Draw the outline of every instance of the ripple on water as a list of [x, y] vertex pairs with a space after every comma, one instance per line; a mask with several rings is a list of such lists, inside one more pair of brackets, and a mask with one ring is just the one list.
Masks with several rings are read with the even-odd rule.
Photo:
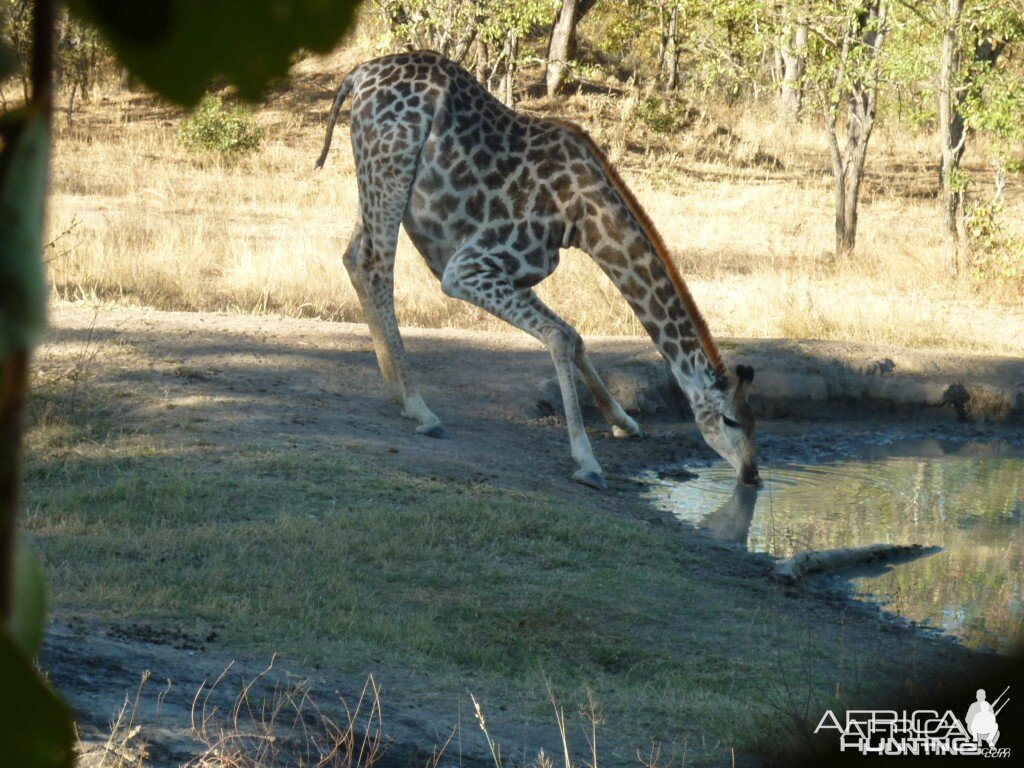
[[756, 491], [737, 486], [732, 472], [723, 462], [687, 465], [698, 477], [683, 481], [668, 480], [651, 471], [642, 477], [654, 502], [714, 536], [744, 544], [751, 549], [786, 558], [797, 551], [878, 543], [938, 545], [943, 550], [934, 556], [877, 570], [872, 576], [857, 575], [853, 580], [859, 594], [910, 620], [945, 630], [972, 646], [1006, 650], [1024, 640], [1024, 460], [1017, 455], [982, 444], [967, 443], [957, 446], [922, 444], [915, 455], [914, 446], [895, 444], [872, 447], [871, 457], [817, 464], [782, 464], [762, 466], [763, 489]]

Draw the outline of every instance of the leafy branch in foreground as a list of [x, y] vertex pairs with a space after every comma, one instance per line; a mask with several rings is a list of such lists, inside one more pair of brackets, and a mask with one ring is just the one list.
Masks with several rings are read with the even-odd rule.
[[[54, 43], [58, 12], [55, 0], [35, 0], [31, 5], [31, 28], [26, 106], [5, 115], [0, 130], [0, 284], [4, 298], [0, 305], [0, 741], [5, 763], [26, 768], [65, 768], [73, 763], [73, 726], [70, 713], [34, 669], [32, 660], [41, 642], [45, 615], [45, 591], [39, 563], [17, 538], [21, 477], [21, 448], [30, 356], [43, 331], [46, 296], [42, 262], [44, 221], [54, 89]], [[248, 99], [257, 99], [269, 80], [286, 72], [292, 53], [299, 48], [327, 51], [350, 24], [356, 1], [348, 0], [156, 0], [141, 5], [121, 0], [68, 0], [70, 8], [102, 33], [126, 68], [160, 94], [187, 105], [199, 101], [212, 75], [223, 74]], [[0, 79], [12, 75], [19, 59], [5, 48], [0, 51]]]

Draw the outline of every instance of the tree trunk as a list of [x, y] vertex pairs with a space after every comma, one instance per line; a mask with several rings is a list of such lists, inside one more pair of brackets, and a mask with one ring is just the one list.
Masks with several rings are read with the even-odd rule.
[[563, 0], [552, 29], [549, 45], [545, 75], [547, 96], [552, 97], [563, 91], [568, 74], [569, 63], [573, 60], [576, 54], [576, 31], [579, 21], [594, 5], [597, 0]]
[[508, 34], [505, 46], [505, 70], [500, 87], [500, 97], [504, 104], [510, 108], [515, 108], [515, 90], [519, 44], [518, 33], [512, 29]]
[[808, 28], [806, 19], [801, 19], [786, 28], [783, 34], [779, 51], [782, 67], [782, 76], [779, 105], [780, 117], [784, 123], [793, 123], [798, 121], [803, 99], [803, 80], [806, 63], [806, 51]]
[[678, 41], [678, 7], [674, 4], [670, 10], [668, 21], [667, 38], [668, 45], [665, 62], [665, 79], [666, 87], [669, 91], [678, 89], [678, 76], [680, 52]]
[[963, 0], [948, 0], [946, 23], [942, 40], [938, 90], [938, 114], [940, 149], [940, 173], [942, 185], [943, 223], [948, 243], [947, 268], [952, 276], [966, 268], [969, 257], [964, 229], [964, 181], [960, 168], [966, 137], [964, 121], [957, 108], [957, 95], [959, 75], [962, 68], [962, 51], [959, 39], [959, 26], [963, 8]]
[[545, 79], [547, 96], [553, 97], [561, 91], [567, 76], [568, 65], [575, 53], [575, 32], [579, 16], [580, 0], [563, 0], [552, 30], [549, 46]]
[[[938, 81], [938, 112], [940, 155], [940, 173], [942, 188], [943, 223], [948, 243], [947, 268], [951, 275], [957, 275], [968, 267], [970, 259], [970, 244], [966, 231], [965, 206], [966, 179], [961, 167], [968, 131], [961, 109], [964, 91], [970, 86], [971, 73], [965, 74], [963, 28], [963, 14], [964, 0], [947, 0], [945, 26], [943, 33]], [[974, 62], [994, 67], [1005, 45], [1005, 41], [994, 39], [986, 33], [980, 33], [972, 42]]]
[[[858, 217], [859, 192], [865, 166], [868, 143], [874, 126], [880, 77], [878, 55], [883, 45], [886, 31], [886, 6], [883, 0], [874, 0], [854, 21], [841, 50], [837, 82], [846, 92], [846, 140], [844, 149], [840, 150], [837, 133], [839, 105], [824, 103], [827, 133], [833, 169], [835, 215], [836, 257], [850, 256], [855, 248]], [[858, 54], [855, 49], [862, 46], [869, 49], [867, 68], [852, 75], [844, 68], [854, 63]]]
[[488, 75], [490, 68], [490, 62], [489, 47], [486, 42], [478, 38], [476, 42], [476, 54], [475, 71], [477, 80], [483, 84], [487, 84]]

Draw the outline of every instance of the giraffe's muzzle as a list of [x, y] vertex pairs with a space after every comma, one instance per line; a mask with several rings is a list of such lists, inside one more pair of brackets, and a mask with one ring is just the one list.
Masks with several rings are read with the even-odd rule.
[[763, 485], [763, 481], [760, 478], [758, 468], [756, 464], [751, 464], [753, 465], [746, 466], [740, 471], [739, 479], [742, 484], [752, 486], [759, 486]]

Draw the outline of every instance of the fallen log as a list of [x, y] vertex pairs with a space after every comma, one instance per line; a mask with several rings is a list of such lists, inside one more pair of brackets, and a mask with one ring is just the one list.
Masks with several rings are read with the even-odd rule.
[[935, 553], [941, 549], [940, 547], [927, 547], [920, 544], [896, 545], [879, 543], [871, 545], [827, 550], [819, 550], [799, 552], [791, 557], [776, 564], [773, 575], [778, 580], [788, 583], [794, 583], [810, 573], [835, 571], [876, 561], [913, 559]]

